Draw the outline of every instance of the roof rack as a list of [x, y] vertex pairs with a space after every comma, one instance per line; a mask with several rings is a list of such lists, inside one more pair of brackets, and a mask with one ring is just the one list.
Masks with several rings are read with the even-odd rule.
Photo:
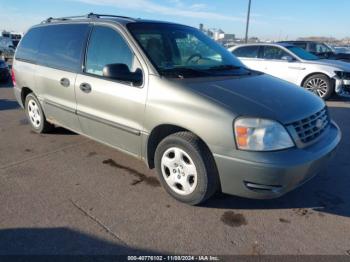
[[132, 19], [134, 18], [124, 16], [112, 15], [104, 14], [100, 14], [88, 13], [90, 14], [79, 16], [73, 16], [56, 18], [50, 17], [47, 19], [41, 22], [42, 24], [47, 23], [49, 23], [57, 21], [65, 21], [77, 19], [97, 19], [105, 17], [117, 18]]

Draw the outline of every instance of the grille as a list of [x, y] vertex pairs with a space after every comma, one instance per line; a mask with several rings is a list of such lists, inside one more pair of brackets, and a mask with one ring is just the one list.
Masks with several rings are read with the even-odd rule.
[[306, 144], [311, 142], [321, 136], [324, 132], [330, 123], [330, 121], [328, 111], [326, 107], [324, 109], [311, 116], [301, 120], [293, 123], [292, 125], [297, 133], [299, 138], [300, 139], [302, 143]]

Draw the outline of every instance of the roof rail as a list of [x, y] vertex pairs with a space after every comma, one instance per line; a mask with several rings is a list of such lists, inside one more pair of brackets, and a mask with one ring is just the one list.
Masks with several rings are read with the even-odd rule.
[[128, 19], [132, 19], [134, 18], [123, 16], [114, 15], [102, 14], [98, 14], [90, 13], [86, 15], [77, 16], [73, 16], [56, 18], [50, 17], [47, 19], [41, 22], [42, 24], [49, 23], [56, 21], [65, 21], [77, 19], [97, 19], [105, 17], [120, 18]]

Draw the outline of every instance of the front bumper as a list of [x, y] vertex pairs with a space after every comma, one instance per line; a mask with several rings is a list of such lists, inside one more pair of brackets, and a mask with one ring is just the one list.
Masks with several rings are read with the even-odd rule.
[[326, 168], [329, 159], [333, 156], [338, 145], [341, 139], [341, 132], [333, 121], [323, 138], [307, 148], [301, 149], [295, 148], [277, 152], [244, 152], [244, 158], [231, 157], [214, 154], [220, 177], [222, 192], [243, 197], [257, 199], [267, 199], [276, 198], [281, 196], [301, 185]]
[[350, 80], [346, 80], [337, 78], [335, 78], [335, 91], [339, 96], [344, 97], [350, 97]]

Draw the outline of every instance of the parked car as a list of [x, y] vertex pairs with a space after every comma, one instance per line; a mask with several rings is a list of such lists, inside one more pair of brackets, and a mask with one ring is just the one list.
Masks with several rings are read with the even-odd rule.
[[319, 57], [320, 58], [336, 60], [341, 60], [346, 62], [350, 62], [350, 54], [348, 53], [338, 52], [325, 43], [310, 41], [282, 41], [278, 43], [290, 44], [294, 45], [303, 49]]
[[83, 17], [51, 19], [31, 28], [21, 41], [16, 53], [13, 67], [14, 91], [19, 104], [23, 106], [33, 130], [38, 133], [47, 132], [55, 125], [64, 127], [145, 161], [149, 168], [156, 168], [161, 183], [169, 194], [178, 200], [193, 205], [202, 203], [219, 190], [225, 193], [256, 199], [276, 198], [299, 186], [324, 169], [337, 146], [341, 136], [339, 129], [330, 117], [325, 103], [313, 94], [286, 82], [247, 68], [229, 52], [195, 28], [177, 24], [114, 16], [91, 14]]
[[341, 96], [350, 97], [350, 64], [342, 61], [320, 59], [316, 56], [300, 48], [290, 44], [281, 44], [254, 44], [237, 46], [229, 50], [236, 56], [248, 67], [271, 75], [295, 84], [303, 87], [326, 100], [330, 98], [335, 93]]
[[9, 68], [5, 61], [1, 60], [0, 61], [0, 82], [5, 82], [9, 81], [10, 75]]
[[0, 59], [6, 60], [11, 59], [14, 55], [15, 51], [15, 47], [13, 42], [10, 38], [4, 37], [0, 37]]
[[334, 48], [335, 52], [338, 54], [350, 54], [350, 47], [342, 46], [337, 46], [335, 47]]

